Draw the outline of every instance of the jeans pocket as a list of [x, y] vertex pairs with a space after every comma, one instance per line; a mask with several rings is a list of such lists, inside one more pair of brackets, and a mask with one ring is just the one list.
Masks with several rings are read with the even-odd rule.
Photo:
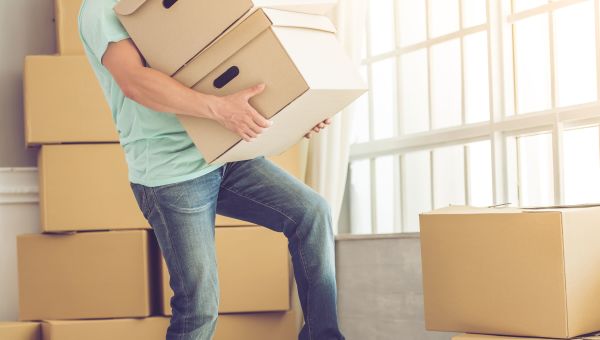
[[206, 177], [202, 176], [198, 178], [164, 186], [159, 186], [153, 188], [157, 202], [163, 208], [180, 213], [194, 213], [201, 212], [207, 209], [212, 205], [216, 204], [216, 198], [218, 194], [219, 186], [218, 178]]

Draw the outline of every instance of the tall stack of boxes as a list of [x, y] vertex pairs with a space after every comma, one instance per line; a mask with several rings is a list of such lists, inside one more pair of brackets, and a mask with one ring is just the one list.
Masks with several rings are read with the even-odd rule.
[[[14, 340], [147, 339], [164, 339], [171, 313], [169, 277], [153, 233], [137, 205], [128, 181], [127, 167], [110, 112], [97, 81], [84, 55], [77, 28], [77, 19], [81, 0], [55, 0], [58, 55], [27, 57], [25, 63], [25, 101], [26, 141], [28, 146], [40, 146], [38, 161], [42, 234], [18, 236], [18, 251], [20, 323], [0, 323], [0, 337]], [[243, 221], [217, 216], [216, 243], [221, 296], [216, 340], [271, 340], [294, 339], [298, 334], [297, 315], [290, 307], [292, 274], [286, 240], [283, 235]], [[301, 147], [299, 143], [284, 153], [269, 158], [301, 180]]]
[[531, 209], [451, 207], [420, 215], [426, 326], [428, 330], [470, 333], [457, 336], [453, 340], [596, 339], [600, 336], [589, 335], [600, 331], [600, 206], [583, 206], [536, 208]]

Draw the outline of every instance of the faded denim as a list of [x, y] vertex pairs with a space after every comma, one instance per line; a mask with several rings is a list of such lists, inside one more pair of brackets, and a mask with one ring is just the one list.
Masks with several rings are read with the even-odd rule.
[[167, 340], [211, 340], [216, 326], [219, 301], [219, 289], [214, 242], [214, 226], [216, 213], [254, 223], [284, 234], [287, 238], [305, 322], [299, 334], [299, 340], [344, 340], [339, 328], [336, 306], [337, 296], [335, 274], [334, 245], [330, 207], [321, 195], [262, 156], [251, 160], [228, 163], [214, 171], [191, 180], [154, 187], [149, 187], [134, 183], [130, 184], [140, 208], [153, 229], [165, 258], [170, 275], [170, 284], [175, 294], [171, 301], [173, 315], [167, 333]]

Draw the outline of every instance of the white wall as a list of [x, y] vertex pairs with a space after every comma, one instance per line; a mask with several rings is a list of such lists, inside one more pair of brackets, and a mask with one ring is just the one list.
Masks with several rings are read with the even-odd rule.
[[36, 168], [25, 168], [15, 169], [5, 168], [0, 170], [0, 302], [0, 320], [16, 320], [18, 316], [18, 290], [16, 244], [17, 235], [28, 233], [37, 233], [41, 231], [40, 226], [38, 202], [37, 172]]
[[0, 0], [0, 167], [12, 167], [35, 166], [37, 149], [26, 149], [24, 143], [22, 92], [22, 80], [23, 60], [26, 54], [55, 54], [55, 30], [53, 21], [54, 13], [53, 8], [54, 0]]

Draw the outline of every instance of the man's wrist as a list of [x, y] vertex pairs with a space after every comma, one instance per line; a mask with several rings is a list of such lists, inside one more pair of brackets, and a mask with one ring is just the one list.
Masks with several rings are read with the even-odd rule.
[[197, 109], [195, 113], [197, 116], [202, 117], [208, 118], [214, 120], [219, 120], [220, 116], [219, 116], [217, 108], [219, 104], [220, 97], [212, 95], [205, 94], [198, 92], [198, 105], [196, 105]]

